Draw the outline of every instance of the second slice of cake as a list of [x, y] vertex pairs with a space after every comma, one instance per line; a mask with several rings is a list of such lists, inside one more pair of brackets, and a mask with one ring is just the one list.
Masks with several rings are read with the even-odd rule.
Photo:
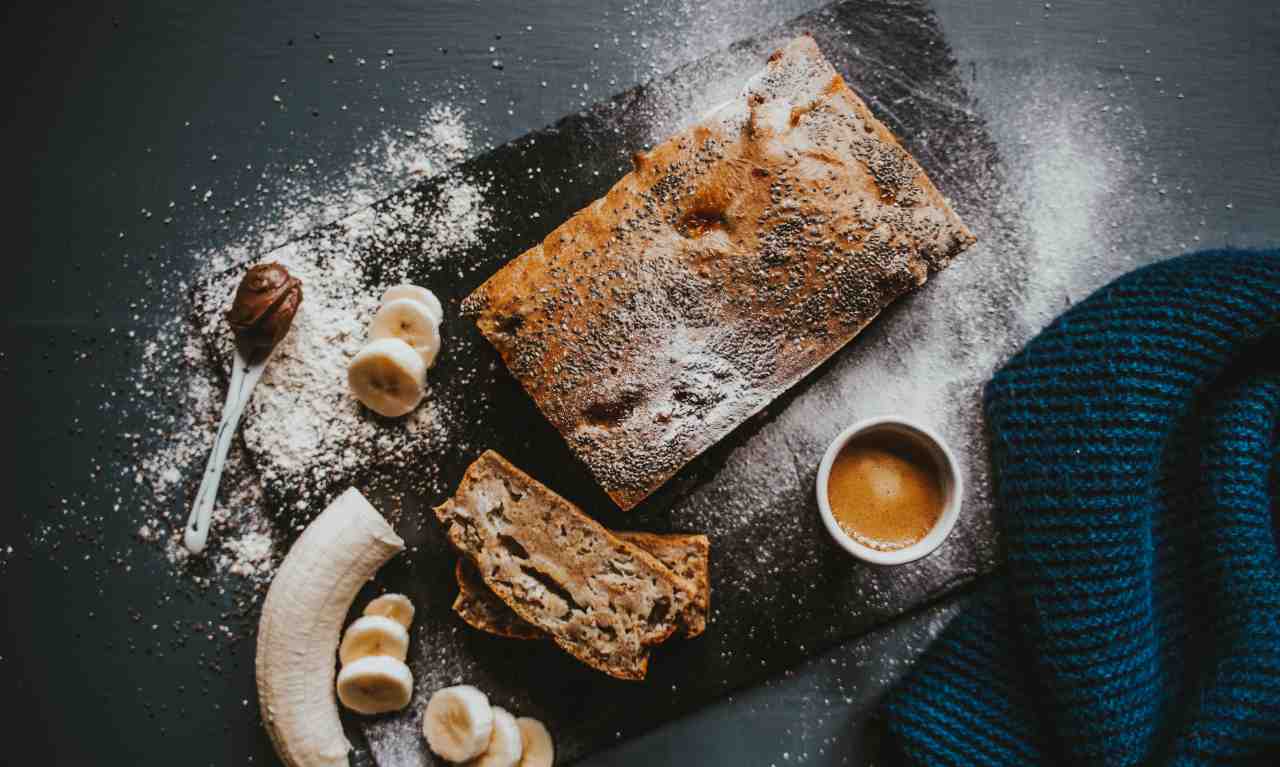
[[687, 608], [699, 599], [696, 585], [680, 577], [650, 553], [617, 537], [560, 496], [509, 463], [495, 451], [487, 451], [469, 466], [455, 495], [433, 510], [451, 544], [474, 566], [485, 587], [504, 602], [520, 619], [546, 633], [557, 645], [587, 665], [620, 679], [643, 680], [647, 670], [649, 648], [664, 641], [687, 623]]

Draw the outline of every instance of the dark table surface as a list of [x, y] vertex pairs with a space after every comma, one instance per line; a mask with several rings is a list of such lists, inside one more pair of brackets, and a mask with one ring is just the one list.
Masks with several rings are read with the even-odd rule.
[[[11, 763], [273, 763], [270, 748], [258, 727], [249, 642], [217, 654], [199, 642], [175, 641], [170, 627], [201, 613], [218, 614], [235, 595], [193, 595], [167, 584], [162, 557], [135, 542], [136, 520], [115, 492], [138, 420], [127, 406], [144, 335], [171, 320], [136, 309], [194, 269], [191, 254], [235, 237], [246, 220], [268, 215], [246, 203], [227, 216], [199, 199], [262, 201], [280, 177], [318, 190], [340, 183], [354, 160], [390, 135], [421, 129], [423, 112], [440, 103], [460, 109], [475, 138], [463, 153], [478, 153], [818, 3], [652, 2], [348, 4], [123, 3], [107, 9], [29, 4], [9, 10], [9, 145], [31, 174], [7, 204], [19, 238], [10, 257], [0, 378], [14, 415], [7, 419], [6, 484], [16, 492], [0, 524], [0, 572], [7, 629], [0, 641], [0, 675], [16, 696], [9, 723]], [[1061, 280], [1061, 299], [1041, 308], [1045, 320], [1113, 273], [1190, 248], [1275, 243], [1280, 233], [1280, 6], [1247, 2], [1034, 3], [945, 1], [933, 7], [1010, 171], [1011, 192], [1047, 280]], [[773, 680], [588, 760], [600, 764], [845, 764], [868, 758], [861, 725], [876, 700], [958, 607], [950, 604], [927, 609]], [[387, 176], [365, 185], [389, 193], [407, 180]], [[301, 218], [318, 222], [345, 211], [316, 210]], [[263, 182], [261, 168], [280, 169]]]

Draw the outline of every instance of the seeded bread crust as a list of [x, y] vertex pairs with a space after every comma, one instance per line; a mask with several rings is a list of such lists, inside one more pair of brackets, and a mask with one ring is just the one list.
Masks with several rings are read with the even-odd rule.
[[669, 638], [679, 627], [681, 614], [694, 597], [690, 586], [649, 553], [618, 538], [563, 498], [525, 474], [491, 449], [480, 456], [467, 470], [455, 495], [434, 510], [453, 546], [475, 565], [487, 588], [504, 601], [519, 617], [547, 633], [557, 645], [589, 666], [620, 679], [641, 680], [647, 672], [649, 648]]
[[633, 156], [635, 168], [600, 199], [583, 209], [479, 286], [462, 304], [516, 378], [613, 500], [630, 510], [686, 464], [790, 387], [852, 339], [894, 299], [923, 283], [975, 240], [917, 163], [826, 61], [812, 38], [801, 36], [774, 53], [738, 96], [649, 152]]
[[[680, 577], [691, 583], [694, 597], [681, 617], [681, 630], [686, 637], [693, 638], [703, 634], [707, 625], [710, 596], [709, 565], [709, 541], [704, 534], [660, 534], [620, 531], [615, 533], [621, 539], [648, 551]], [[460, 591], [452, 608], [468, 625], [484, 632], [511, 639], [546, 639], [547, 635], [522, 619], [484, 585], [483, 579], [467, 559], [459, 558], [454, 574]]]

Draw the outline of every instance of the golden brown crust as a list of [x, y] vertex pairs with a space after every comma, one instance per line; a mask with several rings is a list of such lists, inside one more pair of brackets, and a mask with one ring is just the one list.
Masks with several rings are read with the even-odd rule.
[[604, 197], [575, 214], [539, 244], [510, 262], [469, 296], [463, 305], [523, 386], [620, 508], [631, 509], [689, 461], [771, 401], [855, 336], [893, 299], [922, 283], [975, 240], [920, 168], [828, 64], [810, 37], [790, 41], [747, 86], [743, 95], [647, 153]]
[[[638, 546], [653, 555], [680, 577], [690, 582], [694, 597], [681, 615], [681, 628], [684, 635], [693, 639], [705, 631], [708, 618], [710, 591], [709, 568], [709, 540], [702, 534], [661, 534], [620, 531], [615, 534], [621, 539]], [[526, 640], [548, 638], [545, 634], [519, 617], [511, 608], [484, 585], [483, 579], [468, 560], [460, 558], [454, 571], [459, 591], [452, 608], [466, 624], [482, 631], [506, 638]]]
[[455, 495], [434, 510], [453, 546], [475, 565], [486, 586], [523, 619], [546, 632], [557, 645], [590, 666], [620, 679], [641, 680], [647, 672], [648, 648], [666, 640], [678, 628], [680, 616], [693, 597], [690, 585], [645, 551], [618, 538], [556, 494], [489, 449], [470, 465]]

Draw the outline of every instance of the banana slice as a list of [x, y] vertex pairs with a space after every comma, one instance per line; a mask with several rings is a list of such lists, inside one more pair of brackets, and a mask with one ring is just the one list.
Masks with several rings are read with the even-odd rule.
[[384, 616], [396, 621], [407, 630], [411, 626], [415, 612], [414, 604], [405, 595], [397, 593], [388, 593], [380, 596], [371, 601], [363, 610], [363, 614], [367, 616]]
[[527, 717], [521, 717], [515, 720], [522, 738], [523, 752], [517, 767], [552, 767], [554, 760], [554, 745], [548, 730], [540, 721]]
[[377, 714], [400, 710], [407, 706], [412, 696], [413, 680], [411, 672], [405, 663], [392, 657], [376, 655], [359, 658], [344, 666], [338, 674], [336, 686], [338, 699], [350, 710], [363, 714]]
[[422, 727], [424, 736], [433, 752], [450, 762], [465, 762], [483, 753], [488, 746], [494, 725], [494, 712], [483, 692], [469, 685], [460, 685], [439, 690], [433, 694], [424, 711]]
[[386, 417], [398, 417], [411, 412], [423, 399], [426, 367], [421, 356], [405, 342], [397, 338], [385, 338], [369, 343], [353, 358], [348, 368], [348, 386], [358, 400], [375, 412]]
[[523, 747], [521, 733], [514, 717], [504, 709], [494, 706], [492, 710], [493, 714], [493, 727], [486, 750], [476, 759], [470, 763], [468, 767], [517, 767], [523, 752]]
[[379, 655], [391, 657], [403, 662], [407, 656], [409, 638], [407, 630], [399, 622], [384, 616], [370, 616], [366, 615], [356, 620], [347, 628], [339, 650], [339, 658], [343, 666], [364, 657]]
[[410, 299], [418, 301], [425, 307], [434, 319], [437, 326], [443, 322], [443, 308], [437, 297], [429, 290], [416, 285], [408, 284], [400, 284], [390, 288], [382, 295], [381, 303], [385, 304], [398, 299]]
[[433, 365], [440, 349], [441, 342], [438, 323], [425, 305], [414, 299], [400, 298], [383, 304], [372, 320], [369, 329], [369, 338], [375, 340], [380, 339], [397, 338], [407, 343], [419, 353], [428, 369]]

